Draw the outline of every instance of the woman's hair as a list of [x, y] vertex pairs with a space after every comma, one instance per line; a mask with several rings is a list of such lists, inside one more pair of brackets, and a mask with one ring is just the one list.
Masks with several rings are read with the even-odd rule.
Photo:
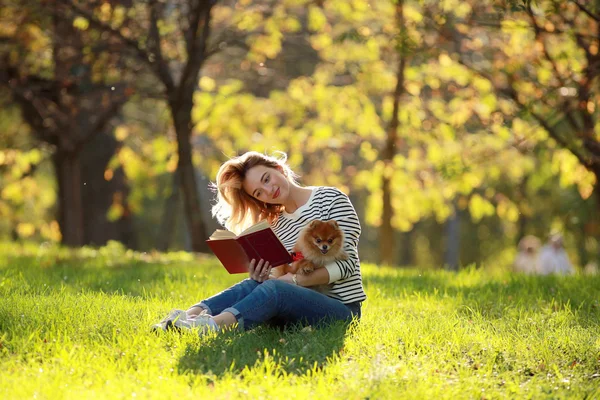
[[286, 163], [287, 155], [282, 152], [276, 152], [281, 156], [278, 158], [251, 151], [226, 161], [220, 168], [217, 174], [216, 183], [212, 185], [217, 194], [217, 201], [212, 208], [212, 213], [222, 225], [235, 233], [239, 233], [250, 226], [264, 219], [273, 222], [284, 208], [284, 205], [272, 204], [267, 204], [254, 198], [243, 190], [242, 184], [250, 168], [261, 165], [271, 168], [280, 168], [290, 182], [296, 184], [296, 176]]

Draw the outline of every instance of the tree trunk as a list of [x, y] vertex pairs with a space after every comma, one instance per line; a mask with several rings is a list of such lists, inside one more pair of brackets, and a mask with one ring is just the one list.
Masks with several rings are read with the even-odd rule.
[[402, 266], [415, 266], [414, 238], [416, 234], [416, 226], [408, 232], [400, 232], [400, 238], [401, 244], [399, 254], [399, 260], [398, 264]]
[[455, 208], [454, 214], [447, 220], [446, 227], [446, 249], [444, 257], [444, 264], [446, 269], [457, 271], [459, 266], [460, 246], [460, 218], [459, 211]]
[[[600, 164], [596, 164], [592, 170], [596, 178], [596, 182], [592, 196], [595, 196], [596, 206], [596, 210], [600, 212]], [[596, 253], [591, 258], [595, 261], [600, 264], [600, 229], [595, 228], [597, 229], [593, 229], [593, 236], [595, 236], [596, 241], [597, 245], [597, 249]], [[593, 218], [597, 220], [598, 216], [600, 216], [600, 213], [597, 213], [596, 218]], [[584, 267], [584, 265], [581, 266]]]
[[382, 193], [383, 199], [382, 222], [379, 233], [380, 253], [380, 261], [381, 263], [390, 265], [394, 263], [394, 230], [392, 225], [393, 211], [391, 201], [391, 197], [390, 178], [385, 176], [382, 178]]
[[79, 158], [76, 153], [68, 153], [57, 151], [53, 158], [58, 185], [59, 209], [59, 224], [62, 235], [62, 244], [69, 246], [76, 247], [84, 245], [84, 234], [83, 211], [80, 181], [81, 183], [81, 170]]
[[[130, 190], [123, 171], [120, 167], [113, 172], [112, 179], [105, 179], [104, 173], [109, 162], [117, 150], [118, 142], [108, 129], [99, 134], [81, 151], [81, 165], [82, 173], [80, 185], [82, 190], [84, 229], [84, 243], [98, 246], [104, 245], [109, 240], [117, 240], [129, 248], [137, 248], [137, 243], [133, 221], [133, 217], [129, 209], [127, 198]], [[124, 209], [123, 215], [115, 221], [111, 221], [107, 218], [107, 214], [114, 201], [117, 196]], [[81, 122], [79, 126], [83, 128], [86, 122]]]
[[[386, 144], [382, 154], [382, 159], [385, 165], [382, 180], [382, 196], [383, 204], [381, 225], [379, 234], [380, 252], [380, 262], [386, 264], [393, 264], [395, 243], [394, 236], [394, 230], [392, 225], [393, 215], [391, 180], [393, 171], [393, 159], [396, 152], [396, 144], [398, 136], [398, 117], [400, 98], [404, 91], [404, 74], [406, 62], [406, 57], [403, 53], [403, 45], [398, 52], [399, 60], [398, 64], [397, 79], [394, 95], [393, 111], [387, 134]], [[401, 45], [404, 41], [404, 32], [403, 1], [399, 0], [396, 6], [396, 15], [398, 27], [400, 30], [400, 35]]]
[[174, 236], [176, 223], [176, 216], [177, 204], [179, 200], [180, 184], [180, 174], [178, 170], [173, 175], [171, 192], [165, 202], [162, 217], [158, 234], [156, 241], [156, 250], [163, 252], [167, 252], [171, 244]]
[[579, 265], [581, 268], [585, 268], [585, 267], [589, 262], [589, 257], [586, 246], [586, 239], [585, 224], [579, 222], [576, 243]]
[[[515, 245], [518, 245], [519, 241], [527, 234], [527, 227], [529, 223], [529, 217], [524, 213], [520, 210], [517, 224], [518, 230]], [[517, 187], [517, 198], [519, 202], [525, 201], [527, 198], [527, 183], [529, 179], [529, 176], [525, 176], [519, 183]]]
[[190, 140], [191, 136], [191, 107], [192, 103], [190, 95], [188, 107], [181, 107], [177, 110], [174, 105], [171, 107], [177, 137], [178, 147], [178, 157], [179, 157], [177, 170], [180, 174], [180, 183], [183, 194], [184, 206], [186, 220], [191, 242], [192, 250], [196, 252], [211, 253], [205, 241], [207, 237], [205, 226], [201, 212], [200, 203], [194, 167], [192, 160], [192, 149]]
[[[162, 73], [162, 79], [168, 92], [168, 101], [177, 138], [178, 148], [178, 163], [177, 170], [179, 174], [180, 184], [183, 195], [186, 224], [190, 238], [192, 251], [210, 253], [210, 249], [206, 243], [207, 236], [206, 229], [201, 210], [198, 189], [192, 157], [192, 150], [191, 141], [192, 127], [191, 114], [193, 106], [193, 94], [197, 87], [201, 67], [206, 59], [206, 47], [210, 32], [210, 25], [211, 11], [215, 2], [200, 2], [190, 2], [189, 27], [185, 33], [188, 55], [188, 59], [182, 71], [182, 76], [177, 86], [172, 84], [173, 78], [167, 73]], [[163, 62], [161, 70], [168, 71], [168, 65]], [[156, 47], [156, 51], [160, 52], [160, 43]], [[151, 33], [158, 32], [153, 28]], [[158, 23], [156, 17], [154, 22]]]

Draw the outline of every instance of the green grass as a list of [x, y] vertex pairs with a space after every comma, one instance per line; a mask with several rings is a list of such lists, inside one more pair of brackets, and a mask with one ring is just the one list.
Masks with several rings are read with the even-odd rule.
[[148, 328], [173, 308], [183, 308], [238, 281], [241, 277], [227, 275], [213, 258], [193, 258], [186, 253], [142, 254], [127, 252], [114, 243], [99, 250], [83, 249], [78, 251], [0, 243], [0, 398], [12, 399], [25, 398], [51, 399], [72, 398], [315, 398], [319, 399], [410, 398], [600, 398], [600, 277], [531, 277], [469, 269], [456, 274], [443, 271], [423, 271], [362, 266], [367, 297], [361, 323], [347, 327], [339, 323], [324, 329], [295, 328], [284, 331], [264, 327], [248, 332], [231, 332], [201, 338], [191, 333], [156, 336]]

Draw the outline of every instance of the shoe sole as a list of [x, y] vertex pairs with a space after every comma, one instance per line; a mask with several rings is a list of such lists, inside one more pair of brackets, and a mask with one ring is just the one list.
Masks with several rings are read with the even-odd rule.
[[168, 320], [164, 323], [164, 327], [162, 322], [154, 325], [152, 326], [151, 331], [157, 333], [172, 331], [180, 332], [181, 329], [175, 325], [174, 325], [172, 320]]
[[172, 320], [168, 320], [166, 323], [165, 328], [166, 331], [174, 331], [179, 333], [181, 332], [181, 328], [175, 325]]

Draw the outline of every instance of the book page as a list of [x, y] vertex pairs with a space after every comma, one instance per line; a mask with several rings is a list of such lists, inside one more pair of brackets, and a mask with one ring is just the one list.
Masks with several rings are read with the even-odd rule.
[[222, 230], [218, 229], [209, 237], [209, 240], [218, 240], [231, 239], [235, 239], [236, 235], [232, 232], [226, 230]]
[[260, 231], [265, 229], [269, 229], [271, 227], [270, 226], [267, 220], [263, 220], [257, 223], [258, 224], [253, 225], [242, 232], [239, 236], [243, 236], [251, 233]]

